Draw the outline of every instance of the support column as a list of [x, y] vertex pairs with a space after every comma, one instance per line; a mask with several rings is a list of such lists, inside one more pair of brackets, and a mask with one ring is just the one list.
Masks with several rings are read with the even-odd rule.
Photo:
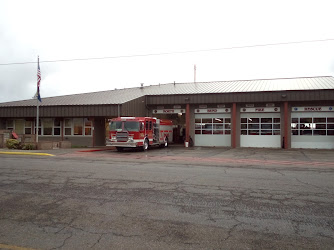
[[61, 128], [61, 141], [64, 141], [64, 132], [65, 122], [65, 118], [62, 118], [60, 122]]
[[289, 143], [288, 145], [289, 141], [289, 113], [288, 102], [284, 102], [284, 136], [283, 140], [284, 144], [284, 149], [288, 149], [289, 147]]
[[236, 140], [237, 124], [237, 107], [236, 103], [233, 103], [232, 106], [231, 123], [232, 123], [231, 134], [231, 141], [232, 139], [231, 144], [232, 148], [236, 148]]
[[92, 135], [92, 146], [95, 147], [95, 131], [94, 127], [95, 123], [95, 119], [94, 118], [90, 118], [92, 121], [91, 125], [92, 123], [91, 129], [93, 130], [91, 131]]
[[189, 144], [189, 138], [190, 122], [190, 105], [188, 102], [186, 105], [186, 140], [184, 141], [188, 142], [188, 146]]

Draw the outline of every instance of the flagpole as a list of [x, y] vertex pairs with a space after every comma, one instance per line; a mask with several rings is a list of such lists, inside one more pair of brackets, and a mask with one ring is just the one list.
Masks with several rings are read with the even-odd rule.
[[[39, 126], [39, 96], [38, 98], [39, 92], [38, 94], [39, 89], [37, 87], [37, 93], [36, 97], [37, 105], [36, 120], [36, 143], [38, 143]], [[39, 67], [39, 55], [38, 57], [38, 69]], [[37, 83], [39, 80], [40, 79], [37, 79]], [[38, 75], [37, 78], [39, 77]]]
[[38, 139], [39, 127], [39, 102], [38, 98], [36, 98], [37, 102], [37, 108], [36, 123], [36, 143], [38, 143]]
[[196, 63], [194, 66], [194, 83], [196, 83]]

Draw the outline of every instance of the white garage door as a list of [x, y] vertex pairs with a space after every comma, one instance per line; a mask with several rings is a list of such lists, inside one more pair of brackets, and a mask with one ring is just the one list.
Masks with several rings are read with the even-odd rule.
[[224, 146], [231, 147], [231, 114], [195, 114], [195, 146]]
[[241, 113], [241, 124], [240, 147], [262, 147], [277, 148], [281, 147], [281, 140], [280, 117], [280, 113]]
[[292, 112], [291, 117], [291, 130], [292, 134], [291, 139], [291, 148], [309, 148], [330, 149], [334, 149], [334, 112]]

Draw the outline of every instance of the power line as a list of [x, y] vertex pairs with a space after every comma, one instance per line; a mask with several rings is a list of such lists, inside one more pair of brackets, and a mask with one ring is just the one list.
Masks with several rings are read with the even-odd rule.
[[[297, 41], [287, 42], [275, 43], [263, 44], [253, 45], [237, 46], [221, 48], [207, 49], [198, 50], [182, 51], [155, 53], [144, 54], [128, 55], [115, 56], [103, 57], [81, 58], [68, 59], [50, 60], [40, 61], [40, 63], [51, 63], [61, 62], [84, 61], [95, 60], [118, 59], [123, 58], [140, 57], [157, 56], [177, 54], [198, 53], [203, 52], [207, 52], [223, 50], [242, 49], [247, 48], [251, 48], [271, 46], [277, 46], [295, 44], [310, 43], [321, 42], [334, 41], [334, 39], [329, 39], [315, 40]], [[0, 66], [16, 65], [27, 64], [35, 64], [38, 62], [15, 62], [13, 63], [0, 63]]]

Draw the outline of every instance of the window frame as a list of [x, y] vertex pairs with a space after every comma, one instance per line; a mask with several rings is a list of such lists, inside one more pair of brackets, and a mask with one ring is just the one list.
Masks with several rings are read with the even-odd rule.
[[[15, 130], [15, 120], [13, 119], [7, 119], [6, 122], [6, 129], [9, 130]], [[11, 121], [11, 126], [8, 126], [8, 121]]]
[[84, 132], [83, 128], [84, 128], [83, 122], [83, 118], [72, 118], [72, 127], [73, 127], [72, 131], [72, 135], [75, 136], [84, 136]]
[[[53, 121], [53, 130], [52, 130], [53, 132], [53, 136], [60, 136], [62, 135], [61, 131], [62, 123], [62, 119], [58, 118], [54, 118]], [[55, 129], [59, 129], [59, 135], [55, 133]], [[59, 127], [57, 124], [56, 126], [56, 121], [59, 121]]]
[[[93, 134], [93, 121], [91, 119], [87, 118], [83, 118], [83, 122], [84, 126], [83, 131], [84, 129], [84, 136], [92, 136]], [[89, 128], [90, 129], [90, 133], [88, 134], [86, 134], [86, 132]], [[87, 126], [86, 123], [88, 122], [91, 124]]]
[[[41, 136], [46, 136], [44, 137], [50, 136], [48, 137], [53, 136], [59, 137], [61, 136], [61, 132], [62, 120], [60, 118], [40, 118], [39, 120], [39, 124], [38, 135]], [[51, 134], [45, 134], [46, 124], [46, 120], [50, 120], [52, 124], [51, 129]], [[55, 128], [60, 128], [60, 134], [58, 135], [54, 134]], [[60, 126], [55, 126], [55, 120], [56, 120], [59, 119], [60, 123]], [[34, 132], [36, 132], [36, 120], [35, 118], [33, 122], [34, 124]]]
[[[53, 129], [54, 119], [52, 118], [45, 118], [41, 119], [42, 121], [42, 136], [53, 136]], [[46, 129], [50, 129], [50, 134], [45, 134], [46, 130]], [[49, 125], [51, 124], [51, 128]], [[48, 124], [45, 123], [50, 123]], [[48, 126], [46, 126], [47, 124]]]
[[[64, 119], [63, 132], [64, 136], [72, 136], [72, 131], [73, 123], [72, 118], [66, 118]], [[68, 134], [66, 133], [66, 129], [70, 129], [70, 134]], [[66, 126], [66, 123], [67, 119], [70, 123], [69, 127], [67, 124]]]
[[[79, 136], [88, 137], [92, 137], [93, 135], [94, 128], [93, 124], [93, 120], [85, 117], [86, 118], [68, 118], [64, 118], [63, 125], [63, 134], [64, 136], [68, 136], [81, 137]], [[74, 134], [75, 132], [75, 119], [78, 121], [80, 120], [82, 134]], [[66, 130], [70, 129], [71, 133], [72, 134], [66, 134]], [[87, 130], [90, 129], [90, 134], [86, 134], [86, 130]], [[86, 121], [90, 123], [90, 125], [86, 125]], [[70, 125], [66, 124], [67, 122], [68, 120], [70, 123]]]
[[[33, 131], [33, 120], [25, 120], [24, 134], [27, 135], [31, 135]], [[30, 126], [27, 126], [27, 122], [30, 122]], [[27, 129], [30, 129], [30, 133], [27, 133]]]

